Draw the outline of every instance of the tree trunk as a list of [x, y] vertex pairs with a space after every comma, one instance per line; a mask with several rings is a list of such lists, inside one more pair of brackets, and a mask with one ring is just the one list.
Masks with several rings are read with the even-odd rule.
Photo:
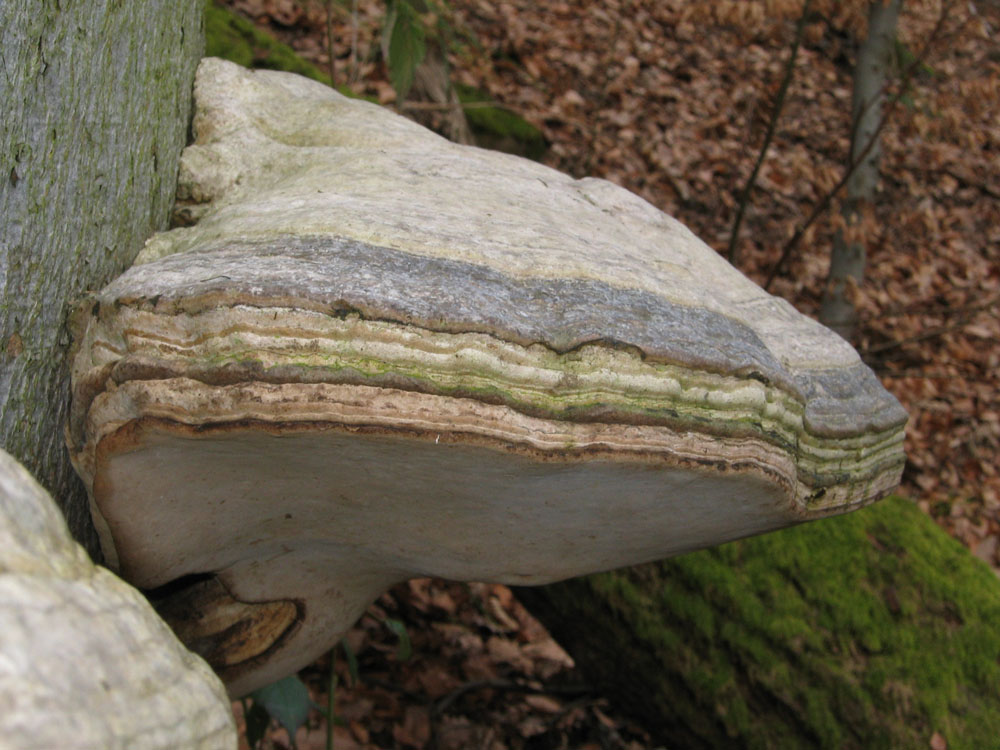
[[[858, 235], [858, 229], [864, 215], [874, 202], [879, 176], [878, 166], [880, 150], [877, 140], [847, 182], [847, 196], [843, 210], [847, 232], [838, 231], [835, 237], [828, 278], [820, 313], [821, 321], [847, 339], [852, 337], [856, 315], [848, 288], [848, 283], [862, 283], [865, 271], [866, 253], [863, 238]], [[855, 71], [852, 101], [852, 133], [850, 163], [855, 163], [876, 134], [882, 114], [885, 86], [889, 73], [901, 0], [875, 0], [870, 4], [868, 36], [860, 48]]]
[[150, 234], [165, 227], [172, 206], [179, 154], [185, 142], [194, 70], [203, 48], [203, 0], [132, 2], [101, 0], [69, 3], [5, 0], [0, 5], [0, 203], [0, 435], [4, 447], [30, 470], [59, 502], [73, 533], [95, 555], [97, 548], [83, 487], [70, 466], [63, 434], [69, 396], [66, 319], [74, 301], [86, 290], [99, 288], [127, 267]]
[[576, 660], [585, 677], [603, 694], [613, 699], [669, 748], [926, 748], [937, 731], [950, 749], [994, 747], [1000, 731], [1000, 582], [993, 573], [910, 503], [897, 497], [856, 513], [742, 541], [658, 563], [516, 592]]
[[[127, 267], [150, 234], [165, 227], [173, 202], [180, 151], [185, 144], [194, 72], [202, 51], [204, 0], [41, 2], [37, 0], [1, 0], [0, 9], [0, 283], [0, 431], [4, 447], [24, 463], [54, 495], [74, 534], [96, 557], [97, 547], [85, 492], [70, 465], [64, 439], [69, 394], [66, 321], [75, 303], [89, 289], [99, 288]], [[236, 746], [236, 730], [225, 689], [207, 665], [181, 645], [139, 592], [94, 564], [74, 541], [51, 499], [7, 453], [0, 452], [0, 745], [11, 748], [64, 747], [220, 748]]]

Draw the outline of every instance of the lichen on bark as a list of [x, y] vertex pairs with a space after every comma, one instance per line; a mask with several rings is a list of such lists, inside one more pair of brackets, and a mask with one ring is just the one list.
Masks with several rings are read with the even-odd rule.
[[200, 1], [125, 3], [109, 0], [72, 4], [15, 0], [0, 4], [0, 47], [3, 51], [0, 97], [5, 112], [0, 121], [0, 322], [0, 435], [4, 447], [27, 466], [58, 501], [75, 536], [93, 553], [96, 549], [84, 491], [69, 465], [63, 434], [69, 395], [66, 320], [70, 307], [85, 290], [98, 288], [129, 266], [147, 236], [165, 227], [174, 196], [178, 157], [186, 138], [195, 65], [203, 52], [203, 5]]

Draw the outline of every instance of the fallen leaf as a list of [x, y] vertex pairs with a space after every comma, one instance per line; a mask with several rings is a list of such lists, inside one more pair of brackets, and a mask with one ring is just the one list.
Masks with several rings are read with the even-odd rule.
[[431, 735], [431, 729], [429, 713], [427, 707], [410, 705], [405, 708], [403, 724], [396, 724], [393, 728], [393, 738], [402, 745], [418, 750], [422, 750], [429, 740]]
[[563, 707], [559, 701], [549, 696], [538, 694], [529, 694], [524, 697], [524, 702], [535, 710], [551, 714], [557, 714], [561, 712]]

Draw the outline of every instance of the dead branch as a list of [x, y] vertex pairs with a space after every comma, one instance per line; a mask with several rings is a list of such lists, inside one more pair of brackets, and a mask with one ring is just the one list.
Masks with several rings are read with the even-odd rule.
[[881, 133], [895, 108], [907, 91], [909, 84], [917, 70], [921, 68], [929, 52], [943, 28], [952, 4], [949, 2], [943, 6], [935, 26], [920, 52], [904, 70], [900, 77], [898, 89], [886, 104], [878, 125], [859, 154], [850, 160], [840, 180], [818, 202], [804, 223], [798, 227], [791, 238], [787, 241], [777, 262], [772, 268], [763, 287], [767, 291], [776, 277], [800, 242], [811, 225], [826, 211], [833, 199], [847, 183], [852, 175], [863, 162], [879, 140]]
[[864, 349], [861, 353], [864, 356], [879, 354], [912, 344], [926, 341], [960, 329], [972, 323], [975, 315], [984, 310], [978, 310], [962, 316], [960, 320], [930, 329], [906, 338], [887, 342]]
[[811, 0], [806, 0], [800, 17], [797, 23], [795, 37], [785, 69], [784, 76], [779, 89], [763, 143], [752, 171], [739, 197], [738, 210], [731, 233], [727, 256], [729, 262], [735, 265], [737, 261], [737, 248], [739, 237], [739, 232], [749, 199], [761, 168], [776, 131], [776, 125], [781, 113], [794, 72], [794, 68], [810, 8]]

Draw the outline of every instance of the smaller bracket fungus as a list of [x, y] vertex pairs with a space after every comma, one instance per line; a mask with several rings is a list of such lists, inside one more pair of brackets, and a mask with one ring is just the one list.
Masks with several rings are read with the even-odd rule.
[[673, 555], [865, 505], [891, 491], [901, 475], [904, 412], [845, 341], [752, 284], [676, 221], [627, 191], [597, 179], [577, 180], [523, 159], [452, 144], [400, 117], [291, 74], [248, 71], [220, 60], [205, 59], [196, 82], [195, 141], [182, 158], [179, 210], [196, 224], [153, 237], [135, 266], [82, 306], [77, 316], [69, 446], [88, 487], [106, 558], [125, 578], [148, 591], [183, 640], [215, 666], [235, 695], [290, 673], [330, 647], [384, 588], [414, 575], [533, 584]]
[[108, 748], [186, 748], [204, 750], [236, 746], [236, 727], [224, 687], [206, 663], [183, 646], [139, 592], [91, 561], [84, 549], [72, 539], [63, 516], [49, 495], [14, 458], [0, 448], [0, 745], [4, 748], [73, 748], [77, 750], [100, 750]]

